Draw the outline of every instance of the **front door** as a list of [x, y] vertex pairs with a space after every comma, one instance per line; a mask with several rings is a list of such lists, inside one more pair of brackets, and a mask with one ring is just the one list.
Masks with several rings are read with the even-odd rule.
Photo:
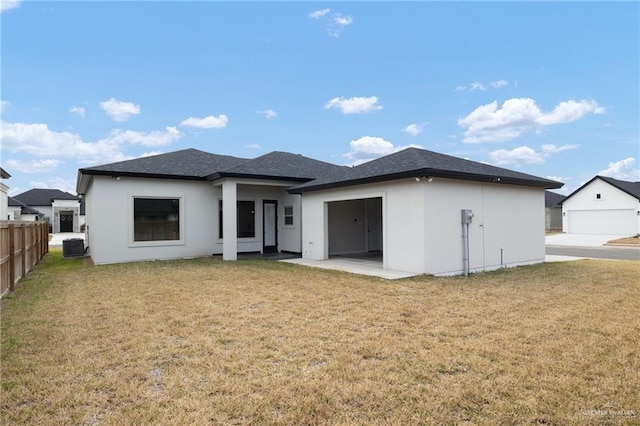
[[60, 212], [60, 232], [63, 233], [69, 232], [73, 232], [73, 216], [74, 218], [73, 212], [66, 212], [62, 211], [64, 212]]
[[277, 252], [277, 201], [273, 200], [263, 200], [263, 253], [273, 253]]

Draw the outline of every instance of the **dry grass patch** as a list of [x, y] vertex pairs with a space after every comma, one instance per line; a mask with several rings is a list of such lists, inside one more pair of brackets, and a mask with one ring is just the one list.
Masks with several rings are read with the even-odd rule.
[[607, 244], [616, 245], [631, 245], [640, 246], [640, 234], [635, 236], [622, 238], [609, 241], [608, 242]]
[[2, 306], [2, 424], [372, 424], [638, 424], [640, 412], [640, 291], [638, 262], [586, 261], [548, 264], [477, 275], [469, 279], [424, 277], [394, 282], [267, 261], [224, 262], [213, 259], [93, 266], [79, 260], [62, 260], [60, 252], [53, 252]]

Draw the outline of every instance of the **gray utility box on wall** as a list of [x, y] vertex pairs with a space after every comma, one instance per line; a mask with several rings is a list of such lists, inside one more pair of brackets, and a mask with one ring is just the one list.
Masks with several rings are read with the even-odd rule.
[[67, 239], [63, 240], [63, 258], [69, 258], [80, 257], [84, 256], [84, 240], [81, 238], [73, 238], [71, 239]]
[[465, 209], [461, 210], [461, 223], [464, 224], [468, 224], [472, 223], [472, 220], [474, 216], [473, 211], [468, 209]]

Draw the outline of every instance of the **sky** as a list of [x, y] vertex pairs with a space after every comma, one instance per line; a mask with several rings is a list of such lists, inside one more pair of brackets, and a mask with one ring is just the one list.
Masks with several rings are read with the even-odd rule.
[[13, 176], [5, 181], [12, 196], [33, 188], [56, 188], [75, 194], [77, 169], [189, 148], [250, 159], [274, 151], [286, 151], [337, 164], [354, 165], [413, 146], [565, 182], [559, 192], [567, 195], [597, 174], [640, 182], [640, 65], [640, 2], [184, 2], [156, 1], [108, 2], [76, 1], [72, 2], [1, 0], [0, 165]]

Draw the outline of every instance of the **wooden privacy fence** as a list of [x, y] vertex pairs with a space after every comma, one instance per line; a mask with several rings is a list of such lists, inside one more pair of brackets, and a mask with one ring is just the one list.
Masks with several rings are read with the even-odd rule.
[[0, 276], [1, 282], [0, 295], [4, 295], [9, 291], [13, 291], [18, 280], [27, 274], [39, 261], [48, 251], [48, 224], [45, 222], [34, 222], [0, 221]]

